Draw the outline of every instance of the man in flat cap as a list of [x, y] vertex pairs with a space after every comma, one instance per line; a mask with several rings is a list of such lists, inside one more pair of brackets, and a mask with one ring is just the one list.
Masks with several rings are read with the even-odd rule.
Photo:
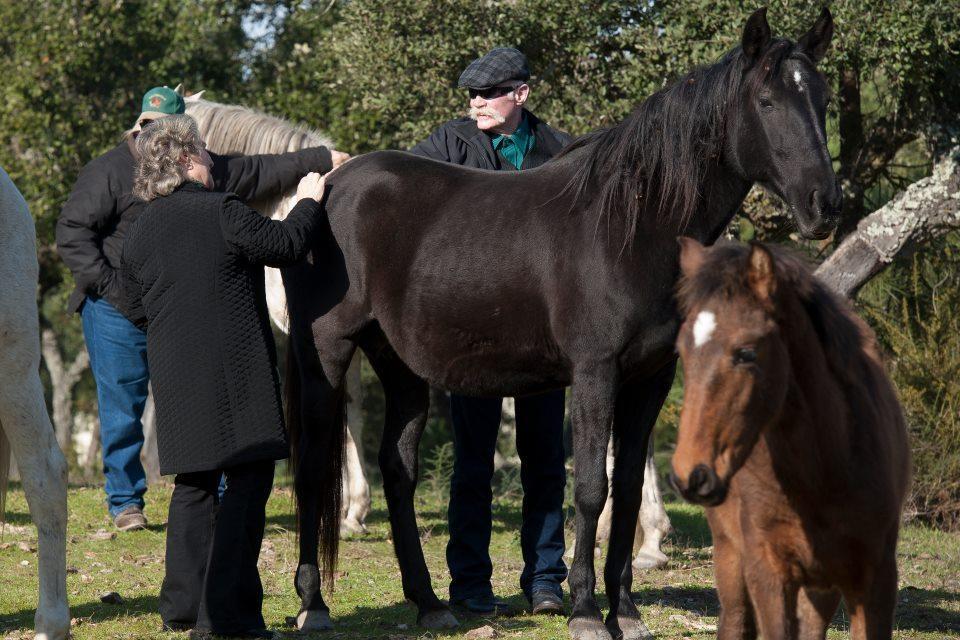
[[[68, 302], [68, 311], [81, 313], [82, 328], [97, 391], [107, 507], [118, 531], [140, 530], [148, 524], [143, 512], [146, 483], [140, 455], [144, 440], [141, 422], [148, 390], [149, 373], [146, 355], [146, 335], [121, 313], [118, 272], [124, 235], [145, 204], [132, 194], [137, 153], [135, 139], [142, 126], [154, 120], [185, 112], [185, 101], [178, 91], [162, 85], [144, 93], [140, 115], [118, 145], [84, 166], [60, 214], [55, 231], [59, 254], [72, 273], [77, 287]], [[321, 146], [294, 152], [273, 155], [223, 156], [211, 153], [215, 190], [234, 192], [247, 201], [277, 195], [296, 185], [309, 171], [328, 172], [350, 156]]]
[[[469, 115], [443, 124], [430, 137], [413, 148], [412, 153], [473, 168], [503, 171], [527, 170], [544, 164], [570, 142], [569, 136], [548, 126], [523, 107], [530, 95], [528, 62], [524, 54], [513, 48], [497, 48], [471, 63], [462, 73], [457, 84], [469, 92]], [[446, 554], [451, 576], [450, 595], [453, 605], [484, 615], [504, 610], [507, 605], [494, 597], [491, 583], [492, 565], [489, 552], [492, 524], [492, 481], [495, 453], [501, 418], [502, 398], [475, 398], [450, 394], [455, 456], [448, 516], [450, 536]], [[565, 478], [563, 439], [564, 391], [560, 390], [545, 394], [516, 398], [516, 444], [521, 463], [521, 479], [524, 493], [521, 544], [524, 566], [519, 582], [535, 614], [563, 614], [561, 584], [568, 574], [563, 559], [563, 505]]]

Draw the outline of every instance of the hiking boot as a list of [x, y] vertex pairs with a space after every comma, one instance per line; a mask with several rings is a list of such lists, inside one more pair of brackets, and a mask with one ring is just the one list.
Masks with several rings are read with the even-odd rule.
[[280, 636], [269, 629], [257, 629], [235, 632], [228, 632], [220, 633], [208, 630], [202, 630], [192, 629], [188, 635], [189, 640], [215, 640], [223, 638], [249, 638], [269, 640], [274, 639]]
[[557, 596], [554, 592], [547, 590], [538, 590], [533, 592], [531, 600], [531, 611], [533, 615], [564, 615], [562, 598]]
[[517, 613], [509, 603], [495, 598], [492, 596], [477, 596], [454, 600], [451, 601], [451, 605], [456, 608], [467, 613], [481, 615], [503, 616], [507, 617], [515, 615]]
[[147, 520], [140, 506], [129, 506], [114, 517], [114, 524], [117, 529], [121, 531], [128, 531], [144, 529], [147, 527]]

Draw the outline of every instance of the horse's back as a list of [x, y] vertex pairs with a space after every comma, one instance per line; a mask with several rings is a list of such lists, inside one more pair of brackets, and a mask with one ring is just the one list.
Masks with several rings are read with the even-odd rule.
[[36, 250], [35, 227], [26, 201], [5, 171], [0, 167], [0, 282], [4, 282], [4, 294], [0, 298], [0, 324], [12, 325], [14, 329], [26, 325], [31, 334], [36, 334], [36, 289], [39, 271]]

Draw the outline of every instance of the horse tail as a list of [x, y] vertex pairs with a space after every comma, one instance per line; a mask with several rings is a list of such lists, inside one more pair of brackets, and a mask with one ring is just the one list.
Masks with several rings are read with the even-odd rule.
[[336, 399], [335, 414], [327, 433], [315, 433], [311, 435], [318, 438], [317, 447], [322, 453], [322, 458], [315, 460], [303, 460], [304, 451], [302, 451], [304, 430], [303, 417], [303, 383], [297, 357], [298, 344], [291, 333], [286, 362], [285, 390], [286, 420], [291, 450], [291, 470], [296, 483], [302, 465], [312, 465], [312, 472], [317, 474], [316, 482], [306, 482], [307, 486], [315, 488], [315, 495], [300, 495], [299, 487], [295, 486], [298, 535], [303, 535], [302, 526], [303, 500], [313, 500], [317, 515], [317, 531], [308, 533], [319, 537], [319, 553], [323, 568], [323, 580], [329, 589], [333, 589], [340, 533], [340, 517], [342, 505], [342, 476], [345, 454], [346, 432], [346, 394], [341, 390]]
[[5, 520], [5, 503], [8, 484], [11, 455], [11, 446], [3, 430], [2, 425], [0, 425], [0, 524], [3, 524]]

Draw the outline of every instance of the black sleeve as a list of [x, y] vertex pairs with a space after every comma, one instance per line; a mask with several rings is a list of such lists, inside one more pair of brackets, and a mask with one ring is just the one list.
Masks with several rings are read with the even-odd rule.
[[319, 203], [311, 198], [301, 199], [284, 220], [272, 220], [258, 213], [233, 196], [228, 196], [223, 203], [220, 219], [221, 230], [228, 245], [252, 263], [275, 267], [282, 267], [295, 263], [306, 255], [312, 235], [322, 217], [322, 209]]
[[450, 153], [445, 129], [442, 126], [427, 138], [409, 150], [413, 154], [429, 158], [446, 162], [455, 162]]
[[214, 165], [212, 172], [216, 191], [236, 193], [243, 201], [251, 201], [280, 194], [296, 186], [301, 178], [309, 172], [328, 173], [332, 168], [331, 151], [325, 147], [314, 147], [299, 151], [280, 154], [270, 154], [243, 156], [222, 156], [211, 153]]
[[139, 274], [141, 268], [132, 257], [131, 253], [128, 249], [132, 243], [125, 242], [121, 258], [121, 263], [119, 271], [119, 283], [121, 304], [120, 309], [124, 316], [140, 329], [147, 331], [147, 318], [142, 303], [142, 285]]
[[117, 195], [111, 187], [110, 175], [102, 167], [87, 165], [82, 171], [58, 218], [55, 233], [59, 254], [72, 273], [79, 289], [85, 293], [102, 297], [109, 288], [116, 275], [103, 253], [101, 243], [116, 215]]

